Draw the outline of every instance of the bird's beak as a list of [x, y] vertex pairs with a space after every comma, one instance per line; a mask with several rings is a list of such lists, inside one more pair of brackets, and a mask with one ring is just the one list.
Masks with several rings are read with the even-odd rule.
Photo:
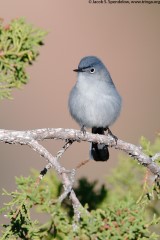
[[81, 68], [77, 68], [79, 69], [75, 69], [72, 71], [79, 72], [83, 72], [83, 69]]

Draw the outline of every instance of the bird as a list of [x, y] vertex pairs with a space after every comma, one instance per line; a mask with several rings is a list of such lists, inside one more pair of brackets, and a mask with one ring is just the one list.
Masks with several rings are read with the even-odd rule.
[[[104, 135], [106, 130], [116, 138], [112, 133], [109, 128], [117, 119], [121, 111], [122, 99], [116, 88], [115, 84], [113, 82], [110, 74], [107, 68], [99, 58], [95, 56], [86, 56], [81, 59], [77, 69], [72, 70], [77, 73], [77, 80], [75, 84], [71, 90], [69, 95], [68, 104], [69, 111], [73, 119], [80, 125], [81, 129], [85, 134], [85, 128], [91, 128], [93, 134], [100, 134]], [[90, 152], [91, 159], [98, 161], [106, 161], [109, 159], [109, 155], [108, 146], [102, 143], [96, 143], [92, 142]]]

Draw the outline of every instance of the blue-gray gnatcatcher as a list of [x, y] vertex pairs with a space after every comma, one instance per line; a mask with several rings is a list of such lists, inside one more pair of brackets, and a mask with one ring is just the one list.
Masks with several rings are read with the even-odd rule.
[[[113, 124], [119, 115], [121, 108], [121, 97], [117, 91], [115, 86], [107, 69], [100, 59], [94, 56], [84, 57], [80, 62], [78, 68], [78, 69], [73, 70], [78, 73], [78, 79], [75, 85], [70, 92], [68, 104], [70, 113], [75, 120], [81, 127], [84, 131], [84, 127], [88, 128], [92, 128], [92, 133], [104, 134], [105, 130], [110, 128], [108, 127]], [[91, 148], [91, 155], [94, 160], [99, 161], [106, 161], [109, 157], [108, 146], [104, 144], [92, 143]]]

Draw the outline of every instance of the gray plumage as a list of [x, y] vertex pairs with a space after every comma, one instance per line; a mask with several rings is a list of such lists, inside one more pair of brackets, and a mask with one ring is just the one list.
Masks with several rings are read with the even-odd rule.
[[[107, 69], [100, 59], [96, 57], [92, 56], [88, 56], [83, 58], [80, 62], [78, 68], [74, 70], [78, 73], [78, 77], [77, 81], [75, 85], [70, 92], [68, 104], [70, 113], [75, 120], [81, 127], [92, 128], [92, 132], [95, 133], [104, 134], [104, 130], [113, 124], [116, 120], [120, 113], [121, 107], [121, 97], [117, 91], [115, 86]], [[99, 161], [104, 161], [109, 158], [109, 154], [107, 146], [103, 144], [99, 144], [93, 143], [91, 149], [91, 154], [94, 160]]]

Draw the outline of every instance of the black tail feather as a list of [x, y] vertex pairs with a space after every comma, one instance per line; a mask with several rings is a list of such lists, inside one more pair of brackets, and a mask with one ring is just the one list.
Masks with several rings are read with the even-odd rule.
[[[109, 155], [108, 146], [104, 144], [92, 143], [91, 148], [91, 155], [95, 161], [107, 161], [109, 159]], [[104, 128], [98, 128], [94, 127], [93, 129], [92, 127], [92, 133], [97, 134], [104, 134]]]

